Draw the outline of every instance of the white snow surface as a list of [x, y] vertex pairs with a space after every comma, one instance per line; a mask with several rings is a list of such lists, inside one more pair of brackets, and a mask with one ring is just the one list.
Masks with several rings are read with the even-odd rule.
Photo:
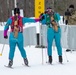
[[[47, 48], [43, 49], [43, 64], [42, 61], [42, 49], [40, 48], [35, 48], [35, 46], [31, 46], [25, 47], [26, 53], [27, 53], [27, 57], [29, 62], [30, 67], [28, 67], [21, 65], [25, 62], [23, 62], [23, 58], [21, 56], [19, 51], [17, 47], [16, 48], [15, 54], [13, 62], [13, 66], [11, 66], [15, 69], [12, 69], [4, 67], [4, 65], [7, 65], [9, 60], [8, 61], [9, 50], [9, 46], [7, 45], [5, 45], [2, 56], [0, 56], [0, 75], [76, 75], [76, 52], [72, 51], [74, 52], [65, 52], [65, 49], [63, 49], [63, 64], [59, 64], [58, 61], [58, 57], [56, 48], [53, 48], [53, 60], [52, 65], [51, 65], [45, 62], [48, 61], [47, 53], [47, 49], [45, 49]], [[0, 44], [0, 54], [1, 52], [3, 46], [4, 45]], [[66, 61], [68, 60], [69, 62]]]
[[[15, 54], [13, 62], [13, 66], [11, 66], [15, 69], [12, 69], [4, 67], [4, 65], [8, 65], [9, 59], [8, 60], [9, 52], [9, 45], [5, 45], [4, 49], [3, 50], [2, 56], [0, 56], [0, 75], [76, 75], [76, 51], [69, 52], [65, 52], [66, 49], [63, 48], [63, 64], [59, 64], [58, 61], [58, 57], [56, 48], [53, 48], [53, 52], [51, 53], [53, 53], [52, 57], [53, 55], [53, 60], [52, 65], [51, 65], [47, 63], [46, 62], [48, 61], [47, 50], [46, 48], [42, 50], [43, 49], [41, 48], [35, 48], [35, 46], [30, 46], [24, 47], [26, 51], [27, 56], [29, 63], [29, 65], [32, 67], [28, 67], [21, 65], [25, 62], [23, 62], [23, 58], [22, 58], [18, 48], [16, 46]], [[0, 44], [0, 53], [1, 53], [3, 45], [4, 44]], [[42, 61], [42, 52], [43, 50], [43, 64]], [[0, 26], [0, 30], [3, 30], [3, 25], [1, 28]], [[68, 60], [69, 62], [66, 61]]]

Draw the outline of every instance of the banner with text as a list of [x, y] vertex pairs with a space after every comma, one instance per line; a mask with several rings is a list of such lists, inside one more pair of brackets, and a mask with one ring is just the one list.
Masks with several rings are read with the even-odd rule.
[[35, 17], [38, 18], [40, 14], [44, 12], [45, 6], [45, 2], [44, 1], [46, 0], [35, 0]]

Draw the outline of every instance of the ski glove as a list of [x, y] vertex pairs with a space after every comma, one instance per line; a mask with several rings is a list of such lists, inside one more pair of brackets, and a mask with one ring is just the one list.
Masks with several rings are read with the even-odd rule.
[[45, 17], [42, 12], [40, 15], [40, 21], [41, 21], [46, 18]]
[[41, 22], [44, 18], [45, 20], [45, 16], [42, 16], [40, 19]]
[[6, 39], [9, 37], [7, 35], [3, 37]]
[[8, 30], [4, 30], [4, 38], [7, 39], [8, 38], [7, 33]]

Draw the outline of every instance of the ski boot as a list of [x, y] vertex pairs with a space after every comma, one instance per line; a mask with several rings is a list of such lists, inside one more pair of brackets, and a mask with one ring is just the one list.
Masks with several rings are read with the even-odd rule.
[[49, 63], [52, 64], [52, 56], [49, 56]]
[[13, 63], [13, 60], [9, 60], [8, 67], [12, 67]]
[[70, 52], [71, 50], [70, 49], [66, 49], [66, 52]]
[[24, 63], [27, 67], [28, 65], [28, 59], [26, 58], [24, 58]]
[[62, 56], [59, 56], [59, 63], [62, 63], [63, 61]]

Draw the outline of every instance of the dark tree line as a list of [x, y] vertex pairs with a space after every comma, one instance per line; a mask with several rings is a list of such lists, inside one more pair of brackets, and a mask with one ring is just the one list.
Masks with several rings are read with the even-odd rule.
[[[70, 4], [74, 4], [76, 8], [76, 4], [75, 0], [45, 0], [45, 9], [50, 6], [51, 7], [56, 11], [60, 13], [62, 15], [64, 15], [65, 10], [67, 9]], [[14, 8], [15, 7], [14, 0], [0, 0], [0, 22], [6, 21], [8, 17], [12, 15], [12, 11]], [[22, 8], [24, 12], [24, 16], [31, 17], [33, 17], [35, 12], [34, 11], [34, 1], [36, 0], [17, 0], [17, 5], [21, 10]]]

